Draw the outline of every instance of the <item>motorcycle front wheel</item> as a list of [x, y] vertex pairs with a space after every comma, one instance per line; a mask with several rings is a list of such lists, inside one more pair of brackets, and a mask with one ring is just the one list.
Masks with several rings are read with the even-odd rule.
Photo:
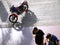
[[9, 17], [9, 21], [13, 23], [16, 23], [18, 19], [18, 16], [14, 14], [11, 14]]

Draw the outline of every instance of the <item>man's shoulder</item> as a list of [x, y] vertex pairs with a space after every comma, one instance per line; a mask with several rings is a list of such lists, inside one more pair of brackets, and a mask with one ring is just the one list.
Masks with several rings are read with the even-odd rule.
[[44, 32], [43, 31], [39, 29], [38, 33], [41, 34], [43, 34], [44, 36]]

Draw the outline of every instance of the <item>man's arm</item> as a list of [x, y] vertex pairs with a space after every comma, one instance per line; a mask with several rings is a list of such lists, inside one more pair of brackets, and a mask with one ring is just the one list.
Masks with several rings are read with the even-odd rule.
[[57, 45], [59, 45], [59, 39], [57, 42]]

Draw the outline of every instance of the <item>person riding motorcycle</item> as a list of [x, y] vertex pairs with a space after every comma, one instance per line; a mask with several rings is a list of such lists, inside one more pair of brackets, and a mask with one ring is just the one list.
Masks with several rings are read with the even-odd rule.
[[28, 9], [28, 5], [27, 1], [24, 1], [20, 6], [16, 7], [14, 7], [14, 4], [10, 9], [10, 11], [13, 13], [14, 12], [18, 14], [18, 15], [24, 12], [25, 11], [26, 13]]

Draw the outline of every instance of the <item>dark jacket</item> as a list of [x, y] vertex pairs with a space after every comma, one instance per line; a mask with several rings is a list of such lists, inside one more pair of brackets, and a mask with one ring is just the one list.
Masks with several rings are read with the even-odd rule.
[[36, 44], [40, 44], [43, 43], [44, 32], [41, 30], [39, 30], [36, 34], [35, 40]]

